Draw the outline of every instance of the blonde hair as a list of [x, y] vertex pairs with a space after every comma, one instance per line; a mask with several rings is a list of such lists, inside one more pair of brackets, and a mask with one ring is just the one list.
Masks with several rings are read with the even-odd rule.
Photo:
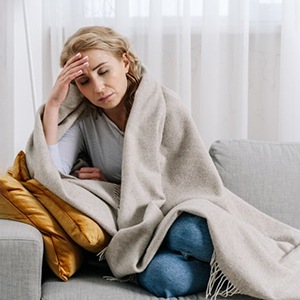
[[109, 52], [118, 59], [122, 58], [124, 53], [126, 53], [130, 63], [129, 70], [127, 74], [128, 87], [126, 94], [125, 104], [128, 115], [129, 114], [134, 100], [134, 96], [142, 76], [141, 65], [140, 61], [136, 55], [130, 50], [130, 45], [127, 39], [112, 29], [104, 26], [89, 26], [81, 28], [68, 38], [64, 45], [60, 59], [60, 66], [63, 67], [70, 58], [79, 52], [91, 49], [96, 49]]

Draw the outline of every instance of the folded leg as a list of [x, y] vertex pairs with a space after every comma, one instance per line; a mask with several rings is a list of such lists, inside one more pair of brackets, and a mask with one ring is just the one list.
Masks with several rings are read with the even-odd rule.
[[200, 261], [192, 257], [187, 258], [176, 252], [172, 252], [165, 249], [160, 249], [144, 271], [137, 275], [140, 285], [158, 297], [175, 297], [198, 293], [206, 290], [206, 289], [210, 274], [210, 267], [209, 263]]
[[175, 221], [169, 230], [164, 241], [164, 247], [165, 247], [171, 250], [181, 252], [185, 256], [191, 256], [196, 258], [201, 261], [210, 262], [213, 252], [213, 246], [208, 227], [206, 219], [202, 218], [198, 216], [187, 213], [182, 213]]

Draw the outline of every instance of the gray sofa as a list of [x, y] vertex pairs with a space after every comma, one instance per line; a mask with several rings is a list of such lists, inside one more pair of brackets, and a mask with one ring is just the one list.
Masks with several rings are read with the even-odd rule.
[[[38, 299], [51, 300], [119, 299], [129, 300], [158, 299], [132, 283], [122, 283], [103, 279], [103, 275], [110, 275], [109, 269], [104, 262], [99, 263], [92, 255], [80, 270], [67, 282], [63, 282], [53, 275], [43, 263], [43, 242], [40, 232], [33, 227], [22, 223], [0, 219], [0, 300], [34, 300]], [[251, 204], [266, 213], [297, 228], [300, 228], [300, 143], [276, 143], [242, 140], [231, 140], [229, 141], [217, 141], [211, 145], [210, 154], [223, 181], [225, 186]], [[199, 299], [205, 299], [205, 293], [177, 298], [186, 300]], [[231, 298], [244, 300], [253, 298], [247, 296], [239, 295]]]

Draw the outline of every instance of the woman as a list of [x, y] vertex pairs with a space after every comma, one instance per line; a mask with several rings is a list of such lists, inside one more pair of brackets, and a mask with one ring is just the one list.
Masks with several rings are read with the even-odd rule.
[[[123, 142], [127, 123], [135, 98], [135, 93], [139, 91], [139, 84], [143, 76], [143, 71], [137, 56], [132, 52], [126, 39], [111, 29], [97, 26], [81, 28], [66, 41], [61, 57], [61, 71], [46, 103], [43, 115], [43, 125], [45, 137], [54, 163], [62, 173], [69, 174], [79, 154], [83, 152], [88, 155], [92, 166], [79, 168], [76, 173], [78, 179], [90, 179], [110, 182], [118, 184], [122, 184], [122, 156]], [[171, 226], [161, 246], [145, 270], [137, 274], [139, 284], [158, 297], [169, 297], [186, 295], [196, 293], [206, 289], [210, 273], [210, 262], [212, 257], [213, 247], [206, 220], [200, 217], [187, 213], [182, 213]], [[58, 141], [58, 120], [59, 110], [68, 95], [70, 84], [74, 84], [89, 104], [89, 109]]]
[[[123, 37], [109, 29], [95, 26], [81, 29], [68, 39], [64, 47], [61, 58], [63, 68], [45, 105], [41, 106], [36, 116], [34, 129], [26, 148], [26, 163], [31, 176], [59, 197], [98, 223], [111, 237], [110, 242], [100, 256], [105, 258], [114, 276], [119, 279], [137, 278], [140, 285], [155, 295], [167, 297], [185, 295], [206, 290], [206, 297], [228, 296], [236, 294], [244, 294], [261, 299], [299, 299], [300, 263], [300, 231], [263, 214], [231, 192], [225, 187], [189, 114], [180, 103], [176, 94], [159, 84], [146, 68], [142, 67]], [[80, 160], [82, 151], [88, 158], [85, 168]]]

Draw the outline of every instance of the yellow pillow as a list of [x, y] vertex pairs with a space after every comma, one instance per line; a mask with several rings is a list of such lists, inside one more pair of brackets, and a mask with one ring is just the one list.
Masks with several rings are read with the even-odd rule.
[[94, 221], [58, 197], [34, 179], [22, 183], [38, 200], [51, 213], [66, 232], [78, 245], [91, 252], [98, 253], [105, 247], [106, 247], [110, 239], [109, 235]]
[[110, 236], [94, 221], [58, 197], [44, 186], [34, 179], [30, 179], [26, 164], [25, 152], [20, 151], [16, 158], [13, 166], [9, 171], [14, 178], [22, 182], [23, 186], [34, 195], [41, 204], [48, 210], [66, 232], [75, 242], [86, 250], [94, 253], [98, 253], [105, 247], [106, 247], [110, 240]]
[[50, 268], [58, 277], [64, 281], [67, 281], [79, 268], [83, 260], [83, 251], [78, 245], [73, 242], [56, 221], [42, 205], [37, 200], [32, 194], [23, 187], [21, 183], [8, 174], [6, 174], [0, 177], [0, 218], [10, 219], [23, 222], [35, 226], [41, 233], [44, 241], [45, 257]]
[[5, 218], [20, 221], [34, 226], [40, 230], [45, 242], [45, 254], [46, 260], [54, 273], [60, 278], [65, 281], [74, 274], [81, 264], [83, 259], [83, 251], [79, 246], [87, 250], [95, 253], [100, 251], [110, 242], [110, 237], [97, 223], [74, 208], [58, 197], [37, 181], [31, 178], [27, 169], [25, 152], [20, 151], [16, 157], [13, 166], [9, 169], [7, 174], [0, 177], [0, 218]]

